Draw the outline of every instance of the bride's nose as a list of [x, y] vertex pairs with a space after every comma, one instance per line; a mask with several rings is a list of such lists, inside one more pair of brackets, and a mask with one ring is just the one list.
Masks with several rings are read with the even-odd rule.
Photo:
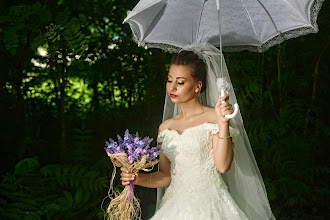
[[176, 86], [174, 82], [172, 83], [171, 84], [169, 89], [171, 90], [169, 91], [175, 91], [176, 90]]

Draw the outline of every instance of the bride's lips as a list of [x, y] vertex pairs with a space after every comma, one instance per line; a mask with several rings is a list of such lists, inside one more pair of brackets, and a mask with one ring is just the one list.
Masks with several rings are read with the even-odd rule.
[[170, 94], [171, 99], [172, 98], [176, 98], [177, 96], [178, 95]]

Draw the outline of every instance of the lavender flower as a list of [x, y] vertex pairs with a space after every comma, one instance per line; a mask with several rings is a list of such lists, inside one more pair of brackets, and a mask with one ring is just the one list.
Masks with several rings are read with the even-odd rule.
[[133, 163], [135, 159], [133, 155], [132, 155], [128, 157], [129, 162], [132, 164]]
[[119, 142], [115, 142], [111, 137], [108, 142], [107, 140], [105, 144], [106, 147], [104, 148], [107, 153], [110, 154], [126, 153], [128, 155], [128, 159], [131, 164], [138, 160], [144, 155], [148, 155], [148, 161], [155, 159], [162, 151], [160, 145], [150, 148], [150, 145], [153, 140], [152, 138], [146, 137], [145, 136], [142, 140], [139, 136], [137, 131], [135, 135], [129, 133], [129, 130], [127, 129], [124, 134], [124, 135], [123, 139], [120, 135], [117, 135], [118, 141]]

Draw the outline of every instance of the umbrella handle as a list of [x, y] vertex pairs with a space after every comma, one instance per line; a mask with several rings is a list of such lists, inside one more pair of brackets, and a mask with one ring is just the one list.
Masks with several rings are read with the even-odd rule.
[[[237, 103], [235, 103], [233, 108], [234, 112], [233, 113], [229, 115], [225, 115], [225, 117], [231, 119], [229, 118], [233, 118], [237, 115], [239, 108], [239, 107]], [[224, 89], [221, 89], [221, 96], [224, 96], [225, 94], [225, 93]], [[222, 105], [225, 101], [221, 101]]]

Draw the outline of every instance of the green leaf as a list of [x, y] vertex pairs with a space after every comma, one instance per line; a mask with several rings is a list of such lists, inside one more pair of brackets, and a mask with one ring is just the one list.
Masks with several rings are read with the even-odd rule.
[[77, 41], [78, 42], [82, 40], [85, 36], [86, 35], [80, 32], [77, 33], [80, 33], [78, 38]]
[[88, 48], [89, 44], [88, 46], [87, 44], [82, 47], [81, 48], [82, 51], [84, 51]]
[[46, 40], [44, 36], [40, 34], [41, 35], [39, 35], [33, 39], [32, 44], [31, 42], [31, 47], [34, 49], [36, 49], [40, 46], [44, 45], [46, 42]]
[[39, 166], [39, 161], [35, 158], [27, 158], [20, 161], [19, 161], [15, 167], [14, 175], [24, 175], [28, 173], [36, 170]]
[[85, 15], [83, 14], [79, 14], [79, 18], [81, 23], [84, 25], [87, 23], [87, 19]]
[[81, 47], [82, 46], [85, 45], [86, 41], [87, 40], [84, 40], [79, 43]]
[[75, 194], [74, 199], [74, 204], [80, 204], [81, 203], [83, 191], [82, 188], [78, 188], [78, 189]]
[[67, 203], [71, 208], [73, 203], [73, 198], [70, 192], [66, 191], [63, 192], [66, 199], [68, 203]]

